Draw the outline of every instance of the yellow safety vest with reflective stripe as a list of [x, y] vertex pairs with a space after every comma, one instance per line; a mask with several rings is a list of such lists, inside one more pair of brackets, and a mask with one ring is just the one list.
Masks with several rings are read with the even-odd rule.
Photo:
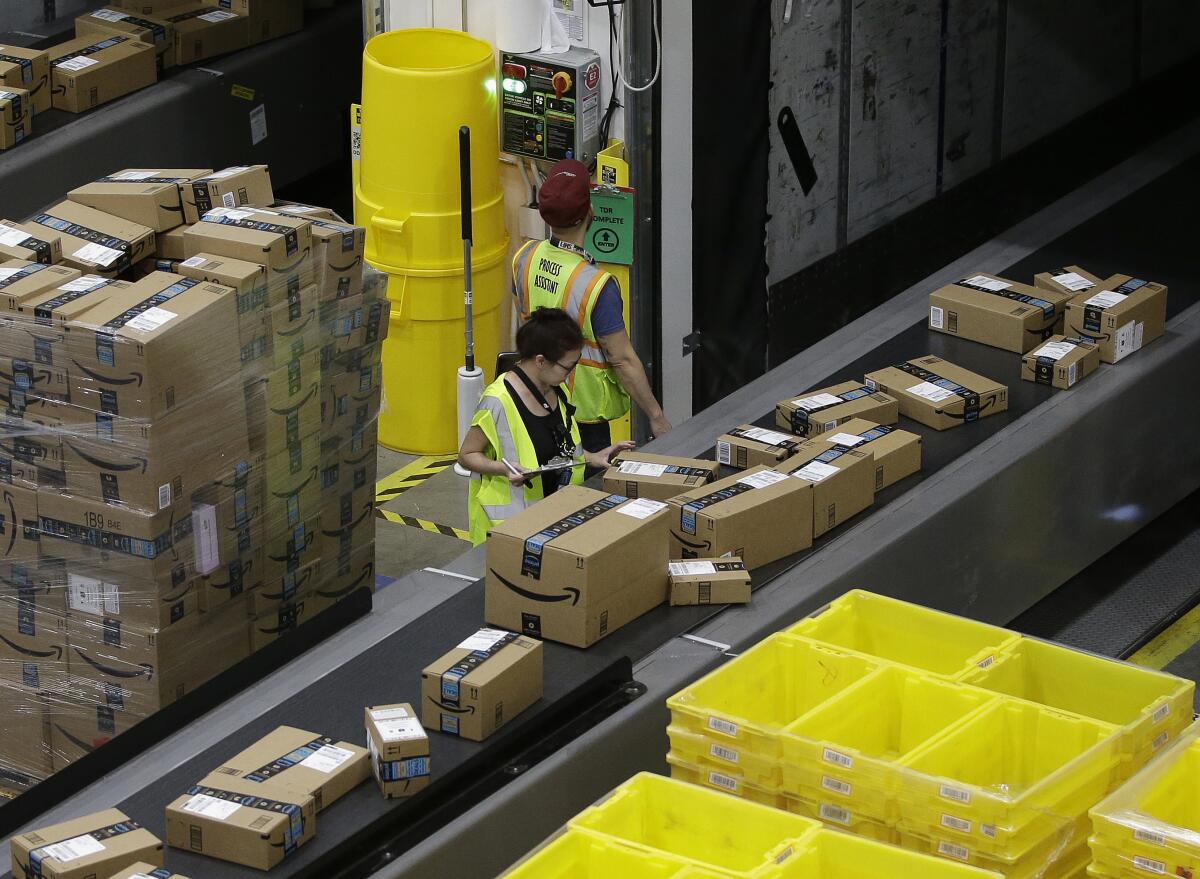
[[528, 242], [514, 257], [514, 285], [519, 295], [519, 306], [523, 321], [538, 307], [559, 307], [577, 320], [584, 337], [583, 352], [578, 366], [569, 379], [578, 422], [612, 421], [629, 412], [630, 400], [593, 331], [591, 323], [592, 313], [603, 287], [613, 277], [580, 255], [554, 246], [550, 241]]
[[[485, 389], [472, 420], [472, 426], [479, 426], [489, 442], [485, 454], [492, 460], [505, 459], [526, 469], [536, 469], [539, 465], [534, 445], [508, 386], [502, 374]], [[532, 478], [522, 490], [516, 491], [505, 476], [471, 473], [468, 497], [469, 528], [472, 542], [477, 545], [485, 541], [491, 528], [521, 511], [543, 497], [543, 482], [540, 476]], [[571, 420], [571, 437], [575, 444], [575, 456], [582, 459], [583, 451], [576, 422]], [[583, 484], [584, 466], [572, 470], [572, 484]], [[566, 401], [571, 403], [571, 395], [564, 390]], [[546, 417], [562, 417], [556, 412]]]

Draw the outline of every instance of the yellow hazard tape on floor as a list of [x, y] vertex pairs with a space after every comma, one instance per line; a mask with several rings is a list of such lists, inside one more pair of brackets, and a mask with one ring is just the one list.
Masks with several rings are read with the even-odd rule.
[[1200, 605], [1187, 613], [1130, 657], [1129, 661], [1134, 664], [1160, 671], [1194, 645], [1200, 641]]
[[376, 512], [379, 517], [388, 521], [420, 529], [465, 541], [469, 541], [470, 537], [468, 532], [464, 530], [418, 518], [397, 513], [377, 507]]
[[376, 492], [376, 505], [385, 503], [408, 490], [417, 486], [455, 463], [457, 457], [437, 456], [427, 456], [418, 458], [391, 474], [377, 481]]

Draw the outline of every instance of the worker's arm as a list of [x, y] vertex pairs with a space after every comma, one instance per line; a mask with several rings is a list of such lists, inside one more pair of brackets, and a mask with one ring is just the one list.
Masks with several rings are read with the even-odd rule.
[[635, 351], [625, 330], [621, 330], [598, 338], [598, 341], [616, 372], [622, 385], [636, 404], [650, 420], [651, 433], [655, 437], [659, 437], [669, 432], [672, 427], [654, 396], [649, 384], [643, 364]]
[[[482, 475], [505, 476], [513, 486], [522, 484], [525, 480], [522, 476], [513, 474], [502, 461], [491, 459], [486, 453], [490, 445], [484, 432], [477, 426], [472, 426], [468, 431], [458, 452], [458, 462], [463, 468]], [[520, 471], [524, 471], [516, 461], [511, 463]]]

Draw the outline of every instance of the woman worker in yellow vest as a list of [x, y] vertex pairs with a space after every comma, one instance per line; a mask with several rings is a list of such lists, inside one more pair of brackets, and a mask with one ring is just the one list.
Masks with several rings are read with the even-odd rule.
[[[477, 545], [485, 540], [489, 529], [567, 484], [582, 484], [585, 464], [604, 468], [615, 453], [635, 447], [633, 442], [617, 443], [595, 453], [583, 450], [569, 392], [563, 387], [583, 354], [583, 336], [574, 319], [558, 308], [539, 308], [517, 332], [516, 339], [520, 363], [486, 387], [458, 455], [459, 464], [472, 472], [468, 500], [469, 525], [472, 542]], [[568, 460], [578, 464], [528, 478], [525, 473]]]

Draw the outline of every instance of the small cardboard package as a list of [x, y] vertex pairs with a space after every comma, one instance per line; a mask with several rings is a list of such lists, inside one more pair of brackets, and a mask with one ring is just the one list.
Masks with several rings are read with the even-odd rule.
[[184, 224], [173, 228], [156, 236], [156, 247], [155, 256], [159, 259], [165, 260], [180, 261], [185, 260], [186, 254], [183, 235], [191, 224]]
[[855, 417], [867, 419], [882, 424], [894, 424], [898, 418], [897, 400], [858, 381], [848, 381], [826, 388], [809, 392], [800, 397], [782, 401], [776, 406], [775, 416], [777, 426], [805, 438], [834, 429], [842, 422]]
[[150, 228], [71, 201], [64, 201], [32, 217], [30, 222], [57, 234], [61, 240], [63, 262], [86, 273], [114, 277], [154, 252], [154, 231]]
[[52, 103], [54, 108], [73, 113], [80, 113], [155, 83], [157, 79], [158, 59], [153, 47], [131, 36], [115, 35], [92, 35], [77, 38], [51, 47], [49, 52], [52, 75]]
[[813, 486], [809, 483], [763, 467], [756, 467], [681, 495], [670, 500], [670, 559], [687, 559], [735, 556], [741, 558], [751, 570], [812, 546]]
[[262, 784], [264, 791], [283, 788], [313, 797], [316, 812], [321, 811], [365, 781], [370, 771], [368, 751], [359, 746], [289, 726], [281, 726], [226, 761], [214, 771], [216, 775], [235, 777]]
[[957, 366], [933, 355], [928, 355], [868, 373], [865, 379], [868, 385], [893, 396], [898, 400], [901, 414], [937, 430], [948, 429], [1005, 411], [1008, 407], [1007, 386]]
[[1092, 340], [1056, 335], [1022, 357], [1021, 379], [1062, 389], [1067, 389], [1096, 370], [1101, 362], [1100, 349]]
[[637, 450], [629, 450], [614, 456], [603, 478], [603, 491], [632, 498], [645, 498], [664, 501], [683, 491], [714, 481], [719, 471], [718, 463], [708, 460], [648, 454]]
[[180, 186], [209, 173], [210, 169], [123, 169], [67, 192], [70, 200], [150, 228], [158, 234], [180, 226], [183, 222]]
[[428, 737], [422, 724], [409, 703], [399, 703], [365, 708], [366, 737], [374, 776], [381, 793], [388, 798], [412, 796], [429, 785], [431, 772], [430, 747]]
[[9, 349], [14, 356], [42, 365], [69, 368], [71, 349], [70, 339], [74, 334], [82, 337], [88, 334], [86, 314], [105, 303], [112, 295], [129, 290], [133, 285], [92, 274], [84, 274], [53, 288], [26, 298], [17, 303], [16, 314], [9, 335]]
[[543, 646], [540, 641], [507, 631], [486, 628], [479, 630], [423, 670], [421, 688], [422, 723], [427, 728], [474, 741], [482, 741], [541, 698], [543, 690]]
[[868, 444], [857, 448], [828, 443], [824, 435], [808, 441], [798, 449], [796, 454], [777, 467], [777, 471], [811, 484], [813, 488], [813, 538], [818, 537], [866, 509], [874, 502], [875, 471], [873, 455]]
[[744, 562], [738, 557], [671, 561], [669, 565], [670, 591], [669, 604], [675, 606], [749, 603], [751, 596], [751, 578]]
[[270, 175], [266, 165], [229, 167], [200, 177], [181, 187], [185, 223], [197, 224], [206, 212], [219, 207], [232, 208], [252, 204], [269, 204], [273, 197]]
[[0, 85], [0, 139], [0, 149], [7, 149], [19, 144], [33, 133], [32, 123], [33, 113], [30, 92], [25, 89]]
[[161, 866], [163, 862], [163, 844], [158, 838], [118, 809], [108, 809], [87, 816], [17, 835], [10, 840], [13, 879], [90, 879], [97, 876], [108, 876], [135, 863], [143, 862]]
[[139, 862], [113, 875], [110, 879], [190, 879], [187, 876], [143, 862]]
[[316, 827], [314, 797], [283, 789], [265, 789], [262, 784], [244, 779], [212, 773], [166, 806], [166, 838], [171, 847], [263, 870], [271, 869], [314, 837]]
[[1160, 337], [1165, 331], [1168, 289], [1165, 285], [1123, 275], [1113, 275], [1104, 282], [1102, 289], [1079, 295], [1069, 303], [1066, 316], [1066, 335], [1089, 339], [1099, 347], [1101, 363], [1116, 363]]
[[968, 339], [1022, 355], [1061, 328], [1066, 305], [1074, 293], [1043, 290], [991, 275], [976, 274], [936, 290], [931, 294], [928, 325], [931, 330]]
[[7, 259], [18, 259], [52, 265], [62, 261], [62, 242], [59, 235], [50, 229], [33, 223], [20, 223], [0, 218], [0, 257]]
[[875, 492], [880, 491], [921, 470], [922, 448], [922, 438], [917, 434], [888, 425], [878, 425], [863, 419], [853, 419], [840, 425], [838, 432], [822, 436], [823, 441], [836, 447], [855, 448], [872, 453], [875, 467]]
[[795, 435], [744, 424], [718, 437], [716, 445], [718, 462], [740, 470], [758, 466], [772, 467], [788, 458], [805, 440]]
[[580, 486], [568, 486], [497, 525], [486, 543], [485, 617], [488, 624], [584, 648], [666, 601], [669, 512], [665, 503], [646, 499], [631, 500]]
[[0, 44], [0, 85], [25, 89], [31, 93], [34, 114], [40, 114], [52, 108], [51, 98], [49, 54], [45, 49], [34, 49]]
[[118, 34], [133, 37], [153, 47], [157, 56], [157, 65], [160, 72], [175, 66], [176, 61], [175, 40], [175, 30], [173, 24], [165, 19], [142, 16], [115, 6], [111, 5], [77, 17], [75, 21], [75, 32], [77, 37]]
[[215, 57], [245, 48], [249, 44], [246, 18], [208, 1], [203, 2], [185, 3], [162, 13], [175, 29], [175, 55], [177, 64], [187, 64]]
[[1068, 294], [1073, 297], [1100, 287], [1104, 280], [1081, 267], [1074, 265], [1037, 274], [1034, 278], [1034, 286], [1039, 289]]
[[0, 260], [0, 310], [5, 313], [0, 319], [0, 327], [9, 326], [13, 320], [12, 313], [16, 312], [18, 304], [26, 299], [55, 288], [80, 276], [79, 271], [63, 265], [50, 265], [19, 259]]

